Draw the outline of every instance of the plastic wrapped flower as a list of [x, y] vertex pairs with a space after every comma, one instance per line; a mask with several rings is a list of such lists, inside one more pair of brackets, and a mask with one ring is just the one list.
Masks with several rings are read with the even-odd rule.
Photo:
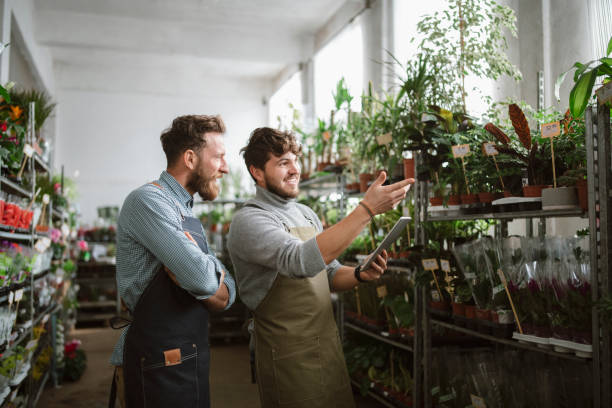
[[86, 241], [82, 240], [81, 239], [78, 243], [79, 249], [82, 251], [88, 251], [88, 245]]
[[51, 239], [53, 243], [57, 243], [60, 242], [62, 235], [61, 230], [54, 228], [52, 228], [51, 231]]

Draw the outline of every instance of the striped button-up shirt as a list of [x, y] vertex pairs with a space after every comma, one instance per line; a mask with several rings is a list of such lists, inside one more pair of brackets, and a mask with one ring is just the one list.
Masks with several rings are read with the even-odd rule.
[[[214, 255], [202, 252], [185, 234], [182, 227], [182, 217], [192, 217], [193, 197], [168, 173], [164, 171], [157, 182], [162, 188], [148, 183], [128, 195], [121, 209], [117, 226], [116, 277], [119, 294], [130, 310], [134, 310], [138, 300], [160, 267], [164, 265], [173, 272], [180, 286], [200, 300], [210, 297], [218, 290], [220, 273], [226, 269]], [[127, 327], [121, 335], [111, 358], [111, 365], [122, 365], [123, 349]], [[228, 307], [234, 302], [236, 293], [235, 281], [226, 273], [224, 282], [228, 289], [230, 297]]]

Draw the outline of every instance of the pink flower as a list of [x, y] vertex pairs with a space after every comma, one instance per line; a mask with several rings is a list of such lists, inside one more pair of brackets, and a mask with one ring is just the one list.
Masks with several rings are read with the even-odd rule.
[[60, 241], [62, 235], [60, 230], [55, 228], [52, 228], [51, 231], [51, 238], [52, 242], [57, 243]]
[[54, 186], [54, 192], [57, 194], [59, 194], [61, 190], [61, 184], [59, 183], [55, 183]]
[[78, 242], [79, 247], [81, 251], [87, 251], [88, 249], [88, 245], [86, 241], [82, 240]]

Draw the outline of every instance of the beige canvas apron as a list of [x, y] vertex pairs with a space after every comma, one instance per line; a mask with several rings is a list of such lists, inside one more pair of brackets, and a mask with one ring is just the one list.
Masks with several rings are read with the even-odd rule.
[[[267, 295], [255, 311], [255, 341], [257, 380], [262, 408], [280, 407], [285, 408], [354, 408], [354, 402], [340, 339], [333, 315], [327, 274], [324, 270], [312, 278], [292, 279], [279, 274]], [[304, 241], [315, 237], [316, 231], [313, 227], [297, 227], [290, 229], [290, 234]]]

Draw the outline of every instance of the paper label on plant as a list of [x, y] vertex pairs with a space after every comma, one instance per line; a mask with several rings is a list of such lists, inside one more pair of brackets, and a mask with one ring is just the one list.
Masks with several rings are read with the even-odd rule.
[[68, 225], [67, 224], [63, 224], [61, 227], [61, 231], [63, 236], [66, 237], [68, 237], [70, 233], [70, 229]]
[[14, 292], [11, 291], [9, 294], [8, 299], [9, 305], [13, 305], [12, 304], [14, 300]]
[[17, 389], [16, 389], [11, 393], [10, 400], [12, 403], [15, 400], [18, 394], [18, 392], [20, 388], [19, 386]]
[[470, 153], [470, 148], [469, 144], [464, 144], [460, 145], [456, 145], [452, 146], [452, 151], [454, 158], [462, 158], [466, 156]]
[[30, 340], [27, 344], [25, 348], [27, 349], [25, 350], [31, 350], [35, 349], [38, 343], [38, 340], [34, 339], [35, 340]]
[[312, 146], [314, 143], [314, 139], [313, 137], [309, 137], [305, 139], [307, 140], [305, 141], [307, 146]]
[[491, 142], [487, 142], [482, 144], [483, 152], [486, 156], [495, 156], [499, 154], [495, 146], [495, 143]]
[[42, 202], [43, 200], [43, 204], [48, 205], [50, 201], [50, 196], [48, 194], [44, 194], [43, 197]]
[[499, 285], [495, 287], [494, 287], [492, 291], [494, 296], [495, 295], [500, 292], [504, 291], [504, 287], [503, 285]]
[[48, 314], [46, 314], [42, 319], [42, 323], [45, 324], [49, 319], [50, 315]]
[[17, 302], [21, 301], [23, 297], [24, 291], [23, 289], [20, 289], [15, 292], [15, 301]]
[[449, 261], [444, 259], [440, 259], [440, 262], [441, 270], [447, 273], [449, 273], [451, 272], [450, 263]]
[[392, 136], [390, 132], [389, 133], [383, 134], [376, 137], [377, 143], [380, 145], [387, 145], [391, 143], [392, 143]]
[[436, 302], [440, 302], [441, 301], [439, 293], [437, 290], [432, 290], [431, 293], [432, 301]]
[[37, 252], [42, 253], [46, 251], [47, 247], [44, 243], [43, 240], [44, 239], [40, 239], [35, 243], [34, 248], [35, 248]]
[[558, 121], [554, 122], [541, 125], [541, 133], [543, 138], [552, 138], [557, 136], [560, 135], [561, 131], [560, 127], [560, 123], [561, 122]]
[[387, 294], [387, 289], [386, 285], [382, 285], [382, 286], [377, 287], [377, 294], [379, 298], [384, 298]]
[[504, 274], [502, 270], [500, 269], [498, 269], [497, 272], [503, 285], [506, 286], [507, 284], [507, 282]]
[[33, 155], [35, 151], [33, 147], [31, 145], [27, 144], [24, 145], [24, 149], [23, 151], [25, 155], [29, 158], [31, 158]]
[[476, 274], [474, 273], [465, 273], [465, 275], [464, 275], [466, 279], [474, 279], [476, 278]]
[[439, 269], [437, 259], [433, 258], [429, 259], [423, 259], [422, 262], [423, 267], [425, 270], [429, 270], [431, 271]]
[[484, 399], [478, 396], [476, 396], [472, 394], [470, 394], [471, 401], [474, 408], [486, 408], [486, 404]]

